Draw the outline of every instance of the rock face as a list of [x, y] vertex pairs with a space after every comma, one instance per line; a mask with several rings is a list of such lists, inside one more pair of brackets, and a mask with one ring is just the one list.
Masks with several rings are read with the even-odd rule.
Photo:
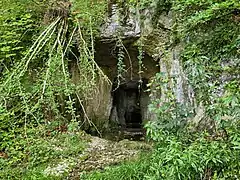
[[[179, 53], [181, 50], [181, 45], [173, 45], [172, 38], [172, 29], [174, 21], [172, 12], [163, 12], [159, 15], [157, 23], [153, 21], [153, 17], [156, 10], [154, 3], [147, 9], [139, 11], [136, 9], [123, 9], [118, 3], [111, 3], [109, 6], [109, 16], [105, 23], [101, 28], [101, 39], [97, 42], [95, 59], [97, 63], [113, 83], [112, 86], [106, 82], [99, 82], [99, 92], [97, 97], [93, 97], [91, 103], [86, 107], [89, 118], [96, 120], [97, 122], [102, 121], [108, 129], [108, 123], [130, 128], [137, 127], [142, 127], [142, 123], [146, 120], [150, 120], [154, 119], [154, 115], [148, 110], [148, 105], [151, 99], [146, 91], [146, 86], [151, 78], [158, 72], [164, 72], [170, 77], [174, 77], [170, 83], [171, 88], [175, 93], [178, 103], [192, 103], [193, 99], [193, 92], [186, 82], [186, 77], [184, 74], [179, 57]], [[160, 95], [157, 94], [151, 98], [158, 98], [165, 99], [165, 91], [163, 88]], [[140, 41], [143, 45], [137, 45]], [[139, 19], [142, 15], [144, 18]]]
[[[180, 43], [176, 44], [172, 38], [173, 29], [174, 21], [174, 14], [170, 11], [165, 11], [160, 14], [157, 22], [155, 22], [155, 26], [158, 25], [155, 28], [152, 20], [154, 12], [154, 7], [152, 10], [150, 9], [145, 10], [144, 13], [146, 17], [142, 24], [143, 24], [142, 36], [144, 41], [145, 51], [159, 63], [160, 72], [164, 73], [172, 79], [170, 85], [175, 94], [177, 101], [182, 104], [189, 103], [193, 104], [194, 98], [194, 94], [191, 88], [187, 83], [186, 75], [184, 73], [180, 59], [181, 45]], [[161, 97], [164, 101], [165, 98], [164, 89], [162, 89]]]
[[122, 11], [125, 9], [119, 7], [119, 4], [115, 3], [110, 3], [109, 6], [109, 16], [108, 16], [106, 24], [103, 25], [101, 29], [101, 38], [104, 39], [110, 39], [118, 37], [116, 36], [120, 36], [123, 38], [133, 38], [140, 37], [140, 22], [137, 16], [132, 15], [137, 13], [135, 9], [126, 9], [127, 13], [127, 18], [123, 17], [125, 16]]

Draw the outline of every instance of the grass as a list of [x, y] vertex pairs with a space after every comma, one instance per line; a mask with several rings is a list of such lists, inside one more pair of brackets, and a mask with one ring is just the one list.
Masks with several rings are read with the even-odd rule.
[[[240, 178], [240, 164], [239, 160], [240, 148], [235, 141], [228, 141], [222, 138], [209, 140], [209, 136], [203, 133], [194, 138], [188, 137], [184, 134], [179, 137], [172, 135], [162, 135], [162, 140], [157, 143], [154, 151], [149, 154], [143, 154], [143, 157], [133, 162], [127, 162], [118, 166], [106, 168], [104, 171], [97, 171], [90, 173], [86, 173], [81, 175], [80, 179], [89, 180], [113, 180], [111, 179], [120, 180], [177, 180], [200, 179], [211, 179], [215, 180], [234, 179]], [[236, 133], [234, 138], [239, 137], [239, 133]]]
[[[153, 151], [143, 153], [141, 157], [133, 161], [127, 162], [117, 165], [104, 168], [104, 170], [99, 170], [91, 172], [82, 172], [80, 176], [74, 179], [89, 180], [156, 180], [160, 179], [167, 180], [208, 179], [219, 180], [230, 179], [235, 179], [240, 178], [240, 164], [239, 160], [240, 148], [240, 139], [238, 128], [229, 129], [228, 138], [211, 136], [207, 133], [191, 134], [186, 133], [179, 135], [169, 134], [159, 132], [158, 137], [160, 137]], [[79, 161], [79, 158], [83, 151], [89, 136], [79, 131], [72, 132], [58, 133], [54, 135], [46, 137], [36, 136], [28, 140], [28, 146], [22, 149], [21, 153], [28, 153], [28, 155], [20, 159], [20, 150], [11, 152], [8, 159], [0, 159], [0, 179], [22, 179], [51, 180], [66, 179]], [[66, 169], [61, 167], [65, 164], [69, 165]]]
[[63, 133], [59, 132], [55, 132], [55, 134], [47, 136], [43, 134], [43, 129], [32, 129], [29, 131], [33, 131], [36, 133], [30, 133], [33, 135], [28, 136], [25, 140], [21, 133], [12, 141], [12, 145], [5, 150], [8, 155], [7, 159], [0, 158], [0, 179], [60, 179], [51, 175], [51, 172], [48, 173], [44, 172], [46, 168], [50, 169], [56, 166], [60, 163], [64, 162], [69, 167], [62, 171], [65, 172], [60, 173], [62, 177], [68, 173], [64, 171], [66, 170], [70, 170], [77, 160], [78, 156], [80, 156], [85, 148], [86, 143], [87, 139], [85, 137], [84, 133], [80, 131], [72, 132], [67, 132]]
[[144, 179], [144, 178], [146, 174], [145, 173], [147, 172], [150, 165], [151, 161], [149, 161], [149, 154], [147, 157], [143, 157], [136, 161], [132, 162], [126, 162], [120, 165], [112, 167], [108, 167], [103, 171], [96, 171], [92, 173], [88, 174], [82, 174], [80, 177], [80, 179], [91, 180], [110, 180], [114, 179], [121, 180], [139, 180]]

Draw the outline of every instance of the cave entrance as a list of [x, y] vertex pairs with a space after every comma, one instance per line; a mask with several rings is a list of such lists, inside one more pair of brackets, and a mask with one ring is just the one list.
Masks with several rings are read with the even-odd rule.
[[126, 128], [141, 128], [142, 122], [142, 118], [140, 104], [140, 93], [138, 89], [132, 88], [121, 88], [120, 92], [121, 91], [124, 91], [125, 95], [124, 100], [119, 99], [119, 101], [125, 101], [126, 103], [126, 107], [124, 115], [124, 119], [126, 124], [125, 123]]
[[143, 88], [147, 83], [145, 79], [142, 83], [139, 83], [139, 80], [130, 80], [132, 81], [125, 82], [120, 85], [113, 87], [114, 91], [113, 92], [113, 109], [116, 109], [116, 116], [117, 121], [121, 128], [132, 129], [142, 129], [142, 125], [143, 119], [142, 112], [141, 97], [144, 92]]

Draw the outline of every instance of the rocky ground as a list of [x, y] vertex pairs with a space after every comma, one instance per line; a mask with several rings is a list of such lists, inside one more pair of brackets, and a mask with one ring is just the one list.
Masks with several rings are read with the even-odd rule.
[[71, 157], [66, 160], [66, 159], [59, 163], [49, 167], [45, 169], [44, 173], [48, 176], [56, 176], [60, 177], [67, 174], [68, 179], [79, 179], [79, 176], [83, 173], [90, 172], [96, 170], [103, 170], [107, 167], [112, 165], [116, 165], [120, 163], [125, 161], [137, 159], [142, 151], [150, 151], [152, 147], [150, 144], [143, 141], [133, 141], [128, 139], [124, 139], [120, 141], [113, 141], [101, 138], [94, 136], [88, 136], [87, 139], [88, 142], [86, 148], [83, 153], [76, 157]]
[[127, 139], [117, 142], [111, 141], [97, 137], [92, 137], [87, 149], [84, 153], [86, 157], [79, 162], [78, 162], [76, 166], [70, 174], [71, 179], [78, 178], [81, 173], [96, 170], [104, 170], [104, 168], [109, 166], [112, 165], [116, 165], [124, 161], [137, 159], [141, 151], [146, 150], [150, 150], [152, 146], [148, 144], [143, 142], [137, 141], [131, 141]]

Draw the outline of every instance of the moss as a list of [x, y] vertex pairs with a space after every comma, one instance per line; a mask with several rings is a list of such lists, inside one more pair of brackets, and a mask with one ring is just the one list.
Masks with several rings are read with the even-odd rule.
[[131, 141], [127, 139], [123, 139], [125, 140], [121, 140], [117, 145], [117, 146], [122, 147], [133, 150], [135, 149], [138, 150], [140, 149], [145, 150], [151, 150], [152, 148], [153, 147], [149, 144], [144, 142]]

